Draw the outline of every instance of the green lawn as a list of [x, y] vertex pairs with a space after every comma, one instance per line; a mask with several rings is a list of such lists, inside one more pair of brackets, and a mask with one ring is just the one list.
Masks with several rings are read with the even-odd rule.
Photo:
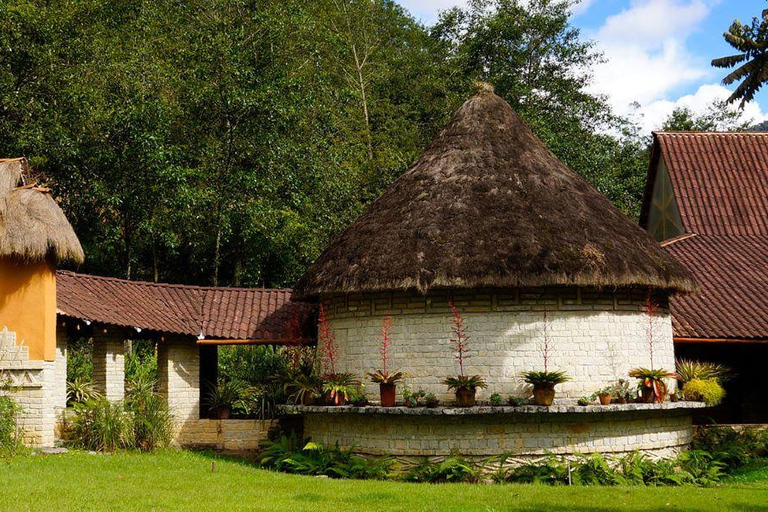
[[478, 485], [458, 484], [440, 485], [363, 481], [343, 481], [280, 474], [257, 469], [244, 463], [199, 453], [171, 452], [147, 455], [138, 454], [90, 455], [79, 451], [62, 455], [17, 457], [8, 462], [0, 461], [0, 509], [17, 511], [118, 510], [283, 510], [311, 512], [353, 510], [395, 511], [440, 510], [636, 510], [768, 510], [768, 470], [764, 467], [742, 472], [735, 481], [717, 488], [654, 488], [560, 487], [513, 485]]

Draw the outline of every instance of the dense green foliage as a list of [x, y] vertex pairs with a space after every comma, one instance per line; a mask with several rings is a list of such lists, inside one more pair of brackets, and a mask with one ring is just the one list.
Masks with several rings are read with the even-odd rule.
[[587, 92], [592, 67], [602, 58], [571, 24], [566, 0], [474, 0], [465, 8], [446, 11], [434, 27], [422, 27], [396, 3], [386, 0], [266, 0], [123, 1], [5, 0], [0, 11], [0, 148], [5, 156], [24, 155], [54, 191], [84, 245], [88, 257], [81, 271], [132, 278], [220, 285], [290, 285], [336, 234], [360, 214], [363, 208], [405, 170], [471, 91], [475, 79], [489, 80], [555, 153], [632, 216], [638, 213], [647, 162], [646, 140], [624, 121], [613, 116], [604, 98]]
[[6, 456], [15, 454], [21, 446], [21, 441], [16, 420], [17, 414], [21, 411], [17, 403], [11, 398], [7, 396], [0, 396], [0, 456]]

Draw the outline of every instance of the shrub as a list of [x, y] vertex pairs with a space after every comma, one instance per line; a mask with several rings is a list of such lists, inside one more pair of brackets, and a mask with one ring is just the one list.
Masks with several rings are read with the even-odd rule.
[[511, 395], [510, 394], [507, 398], [507, 404], [511, 406], [521, 406], [524, 404], [524, 400], [522, 398]]
[[165, 447], [170, 444], [173, 434], [173, 418], [165, 399], [153, 391], [154, 386], [148, 386], [142, 387], [137, 387], [126, 394], [126, 409], [131, 413], [133, 434], [132, 445], [142, 451], [151, 451], [159, 447]]
[[452, 455], [447, 457], [443, 462], [437, 463], [433, 463], [426, 459], [409, 470], [404, 477], [405, 480], [415, 482], [437, 483], [456, 482], [464, 482], [473, 483], [479, 481], [481, 469], [473, 463], [457, 455]]
[[132, 419], [130, 414], [126, 411], [123, 402], [111, 402], [102, 398], [75, 405], [75, 415], [72, 422], [72, 431], [75, 444], [83, 448], [96, 451], [104, 451], [113, 452], [117, 450], [132, 447], [134, 442]]
[[685, 383], [682, 390], [683, 395], [686, 400], [698, 401], [702, 401], [711, 406], [717, 405], [722, 402], [725, 395], [725, 391], [721, 384], [716, 380], [709, 379], [705, 380], [699, 379], [694, 379]]
[[724, 365], [718, 363], [695, 361], [681, 358], [676, 360], [676, 377], [684, 384], [695, 379], [708, 380], [715, 380], [722, 382], [728, 379], [732, 373], [731, 369]]
[[82, 382], [88, 382], [92, 380], [93, 368], [93, 362], [92, 353], [93, 343], [91, 338], [77, 338], [69, 341], [67, 348], [67, 381], [72, 382], [79, 380]]
[[506, 482], [523, 483], [534, 483], [539, 484], [562, 485], [568, 483], [568, 468], [566, 464], [554, 455], [553, 455], [541, 462], [530, 462], [509, 470], [506, 477]]
[[101, 397], [101, 395], [95, 388], [93, 382], [82, 380], [81, 378], [77, 378], [73, 381], [69, 381], [66, 383], [67, 387], [67, 405], [81, 404]]
[[752, 429], [747, 429], [739, 431], [730, 427], [699, 427], [696, 432], [692, 445], [692, 449], [705, 451], [711, 453], [716, 461], [723, 463], [725, 471], [730, 472], [757, 459], [768, 457], [768, 431]]
[[17, 415], [20, 411], [18, 404], [11, 398], [7, 396], [0, 396], [0, 455], [12, 455], [16, 453], [21, 446], [21, 438], [16, 419]]
[[[262, 467], [290, 473], [309, 475], [323, 475], [335, 478], [380, 479], [385, 478], [392, 463], [392, 459], [384, 458], [367, 458], [355, 455], [346, 450], [342, 450], [337, 446], [328, 448], [314, 443], [300, 443], [293, 432], [290, 437], [283, 436], [278, 442], [269, 441], [262, 443], [259, 455], [259, 462]], [[304, 444], [300, 449], [299, 444]]]

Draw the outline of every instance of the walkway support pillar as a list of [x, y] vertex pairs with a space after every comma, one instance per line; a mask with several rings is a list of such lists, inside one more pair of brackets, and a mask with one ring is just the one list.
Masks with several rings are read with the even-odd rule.
[[95, 331], [93, 335], [93, 379], [94, 387], [110, 401], [122, 401], [125, 396], [125, 370], [124, 347], [127, 334], [124, 330], [106, 328]]

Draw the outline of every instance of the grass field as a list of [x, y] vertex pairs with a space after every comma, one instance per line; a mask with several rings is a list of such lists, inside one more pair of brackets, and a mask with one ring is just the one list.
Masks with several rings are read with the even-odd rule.
[[154, 454], [93, 455], [81, 452], [43, 456], [21, 456], [8, 461], [0, 461], [0, 509], [16, 511], [122, 510], [215, 510], [356, 511], [402, 511], [441, 510], [469, 511], [520, 510], [768, 510], [768, 467], [745, 468], [733, 481], [716, 488], [679, 487], [675, 488], [627, 487], [556, 487], [525, 485], [411, 484], [392, 482], [335, 480], [280, 474], [257, 469], [245, 463], [201, 453], [168, 451]]

